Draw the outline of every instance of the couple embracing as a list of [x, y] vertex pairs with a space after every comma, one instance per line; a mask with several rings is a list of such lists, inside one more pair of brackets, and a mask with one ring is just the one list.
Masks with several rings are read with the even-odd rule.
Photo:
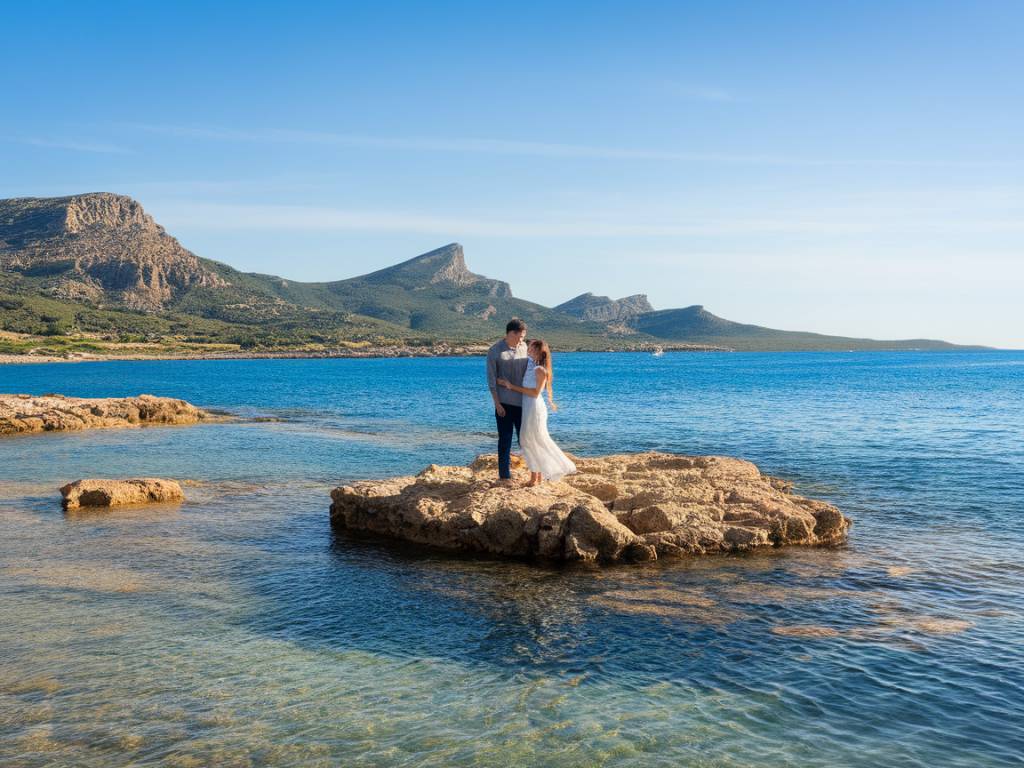
[[576, 471], [575, 465], [558, 447], [550, 437], [547, 428], [547, 407], [543, 395], [545, 391], [552, 410], [556, 409], [553, 399], [552, 381], [553, 375], [551, 353], [547, 343], [537, 338], [525, 343], [527, 327], [521, 319], [514, 318], [507, 323], [505, 337], [490, 348], [487, 357], [487, 379], [493, 402], [498, 431], [498, 454], [499, 478], [502, 483], [511, 484], [511, 451], [513, 432], [517, 433], [523, 457], [531, 473], [530, 486], [539, 485], [544, 479], [557, 480]]

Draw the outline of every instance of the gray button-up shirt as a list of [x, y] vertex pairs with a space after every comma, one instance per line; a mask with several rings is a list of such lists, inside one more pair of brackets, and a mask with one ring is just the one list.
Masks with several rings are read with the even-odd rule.
[[504, 404], [516, 406], [522, 406], [522, 394], [497, 385], [497, 378], [503, 378], [514, 384], [521, 386], [528, 363], [527, 344], [522, 342], [513, 350], [503, 338], [492, 346], [488, 352], [486, 361], [488, 387], [493, 392], [497, 392], [499, 401]]

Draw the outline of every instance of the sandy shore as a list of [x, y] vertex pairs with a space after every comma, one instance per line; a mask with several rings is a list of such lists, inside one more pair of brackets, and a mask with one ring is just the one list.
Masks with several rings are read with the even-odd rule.
[[73, 362], [76, 360], [70, 360], [60, 357], [25, 355], [20, 355], [0, 354], [0, 364], [25, 364], [40, 363], [63, 362]]

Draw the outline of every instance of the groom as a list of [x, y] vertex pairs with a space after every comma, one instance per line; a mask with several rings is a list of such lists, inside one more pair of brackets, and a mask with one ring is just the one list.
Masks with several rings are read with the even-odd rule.
[[497, 385], [497, 379], [502, 378], [521, 386], [528, 363], [527, 346], [524, 340], [527, 328], [522, 320], [513, 317], [507, 324], [505, 337], [492, 346], [487, 355], [487, 380], [493, 402], [498, 431], [498, 454], [499, 478], [503, 481], [511, 480], [510, 460], [513, 431], [518, 435], [520, 430], [522, 414], [522, 394]]

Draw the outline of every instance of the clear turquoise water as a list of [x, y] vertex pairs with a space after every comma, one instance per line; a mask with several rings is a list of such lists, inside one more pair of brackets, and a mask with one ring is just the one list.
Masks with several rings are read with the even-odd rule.
[[[856, 520], [849, 546], [835, 550], [793, 550], [602, 569], [550, 567], [432, 554], [330, 532], [328, 490], [344, 480], [418, 471], [428, 463], [464, 463], [493, 445], [480, 359], [138, 362], [0, 367], [0, 391], [102, 396], [148, 393], [180, 397], [244, 417], [229, 424], [26, 436], [0, 441], [0, 765], [35, 766], [752, 766], [987, 766], [1019, 764], [1024, 750], [1024, 352], [936, 353], [559, 355], [552, 434], [568, 449], [582, 454], [647, 449], [738, 455], [796, 483], [797, 491], [832, 501]], [[56, 487], [77, 477], [141, 474], [189, 479], [181, 508], [64, 516]], [[651, 588], [663, 590], [651, 611], [625, 611], [622, 606]]]

